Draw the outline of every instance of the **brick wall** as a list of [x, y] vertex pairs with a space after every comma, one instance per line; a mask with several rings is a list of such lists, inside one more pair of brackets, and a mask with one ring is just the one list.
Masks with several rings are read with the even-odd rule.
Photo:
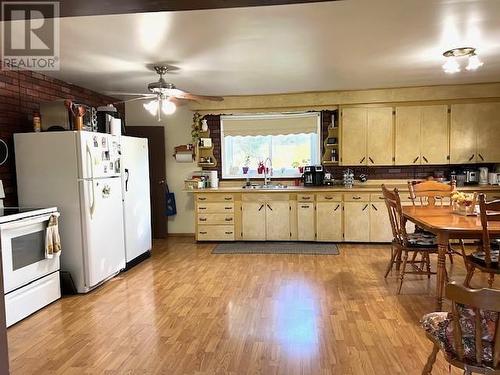
[[[15, 158], [13, 154], [13, 133], [32, 131], [32, 117], [33, 111], [39, 111], [39, 103], [64, 98], [70, 99], [93, 106], [98, 106], [108, 104], [117, 100], [82, 87], [76, 86], [47, 76], [36, 72], [26, 71], [0, 71], [0, 139], [4, 140], [9, 146], [9, 158], [5, 164], [0, 167], [0, 178], [3, 182], [6, 196], [5, 205], [17, 205], [15, 173]], [[120, 113], [124, 114], [124, 106], [117, 106]], [[35, 149], [33, 157], [37, 157]]]

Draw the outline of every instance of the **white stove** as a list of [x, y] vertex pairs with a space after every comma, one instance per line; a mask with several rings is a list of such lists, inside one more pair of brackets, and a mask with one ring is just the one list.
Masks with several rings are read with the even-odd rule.
[[61, 297], [59, 274], [60, 264], [58, 255], [48, 259], [45, 254], [45, 238], [48, 221], [52, 215], [60, 216], [56, 207], [42, 208], [3, 207], [3, 188], [0, 180], [0, 236], [5, 300], [6, 318], [7, 327], [21, 320]]

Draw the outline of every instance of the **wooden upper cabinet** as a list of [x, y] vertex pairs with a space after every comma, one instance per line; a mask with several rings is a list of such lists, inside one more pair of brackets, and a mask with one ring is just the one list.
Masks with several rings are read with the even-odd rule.
[[344, 165], [366, 165], [367, 163], [366, 153], [367, 145], [367, 108], [344, 108], [342, 111], [342, 139], [341, 137], [342, 156], [341, 163]]
[[280, 240], [290, 240], [291, 235], [290, 228], [290, 206], [288, 201], [267, 201], [266, 204], [266, 239], [279, 241]]
[[342, 165], [354, 166], [359, 165], [393, 165], [393, 124], [392, 107], [370, 108], [362, 107], [342, 108], [342, 136], [341, 140], [342, 144]]
[[421, 107], [421, 164], [445, 164], [449, 163], [449, 142], [448, 119], [448, 105], [436, 105], [434, 106], [425, 106]]
[[414, 106], [396, 107], [395, 149], [395, 165], [403, 165], [420, 164], [420, 148], [421, 126], [421, 107]]
[[480, 163], [485, 162], [496, 163], [500, 162], [500, 103], [496, 102], [491, 103], [481, 103], [475, 104], [477, 120], [476, 127], [477, 150], [476, 161]]
[[449, 146], [448, 129], [448, 109], [446, 105], [436, 105], [434, 106], [410, 106], [398, 107], [396, 110], [396, 131], [395, 154], [395, 165], [401, 165], [426, 164], [444, 164], [448, 163]]
[[476, 125], [478, 121], [477, 108], [478, 104], [456, 104], [451, 106], [450, 146], [450, 163], [455, 164], [476, 163], [477, 150], [476, 133]]
[[367, 165], [393, 165], [393, 111], [392, 107], [384, 107], [382, 108], [367, 108]]

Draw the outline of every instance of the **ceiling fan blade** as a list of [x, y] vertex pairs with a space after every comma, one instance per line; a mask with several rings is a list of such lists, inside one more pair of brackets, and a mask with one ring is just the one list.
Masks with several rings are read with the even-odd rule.
[[144, 100], [148, 100], [155, 99], [156, 97], [156, 95], [151, 95], [153, 96], [141, 97], [128, 99], [120, 101], [114, 102], [111, 104], [118, 104], [127, 103], [135, 101]]
[[105, 93], [108, 95], [127, 96], [154, 96], [157, 94], [145, 93], [141, 93], [123, 92], [119, 92], [109, 91]]
[[217, 96], [198, 95], [192, 94], [177, 88], [173, 89], [168, 89], [166, 94], [180, 99], [195, 100], [199, 100], [220, 101], [224, 101], [223, 97]]

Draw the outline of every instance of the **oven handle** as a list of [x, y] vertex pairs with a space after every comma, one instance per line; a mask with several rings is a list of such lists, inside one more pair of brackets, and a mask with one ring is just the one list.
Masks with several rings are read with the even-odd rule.
[[46, 214], [32, 217], [30, 217], [18, 220], [12, 222], [4, 223], [0, 224], [0, 230], [9, 230], [14, 229], [28, 225], [44, 222], [49, 220], [51, 216], [54, 216], [59, 217], [61, 213], [57, 212], [54, 212]]

